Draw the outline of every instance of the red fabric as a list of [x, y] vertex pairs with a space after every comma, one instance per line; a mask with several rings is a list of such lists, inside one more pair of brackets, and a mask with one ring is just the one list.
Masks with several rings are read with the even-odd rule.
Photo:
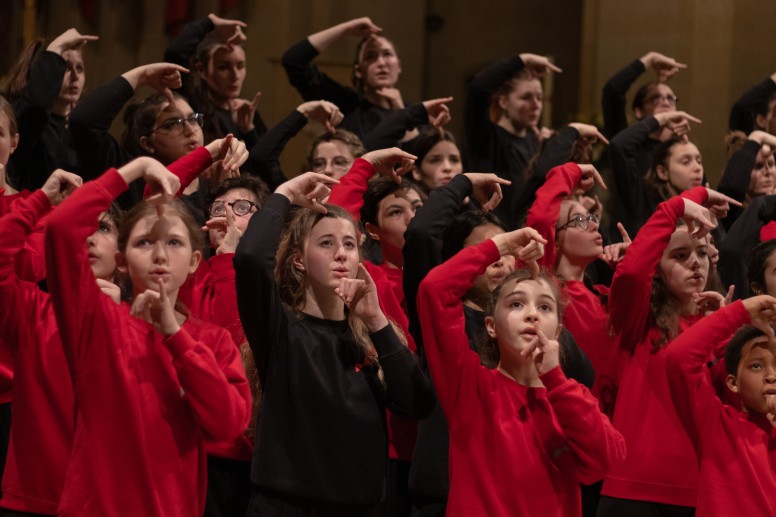
[[477, 354], [469, 347], [461, 298], [486, 267], [499, 259], [499, 253], [493, 241], [487, 240], [476, 246], [467, 247], [450, 260], [432, 270], [420, 285], [418, 307], [427, 359], [438, 400], [446, 416], [450, 433], [450, 492], [447, 509], [447, 517], [477, 515], [500, 516], [528, 515], [559, 516], [581, 515], [580, 482], [590, 483], [600, 479], [625, 455], [624, 440], [598, 408], [598, 402], [584, 386], [566, 378], [559, 367], [540, 376], [545, 388], [531, 388], [521, 385], [498, 371], [482, 367]]
[[[597, 295], [590, 291], [581, 281], [566, 281], [563, 287], [564, 292], [569, 302], [564, 313], [563, 324], [571, 332], [580, 348], [584, 351], [590, 360], [595, 372], [595, 382], [592, 389], [593, 394], [598, 398], [602, 411], [609, 416], [613, 415], [623, 358], [619, 353], [614, 338], [610, 335], [608, 310]], [[570, 163], [551, 169], [544, 184], [536, 193], [536, 198], [527, 216], [526, 225], [538, 231], [548, 242], [540, 264], [552, 274], [557, 260], [555, 243], [557, 222], [560, 216], [561, 203], [571, 194], [581, 178], [582, 172], [578, 165]]]
[[705, 364], [715, 345], [727, 339], [731, 333], [750, 321], [749, 315], [740, 300], [711, 315], [688, 329], [673, 342], [667, 353], [666, 367], [673, 400], [682, 421], [697, 447], [700, 461], [700, 479], [697, 503], [697, 516], [757, 515], [762, 516], [776, 516], [776, 502], [772, 496], [776, 491], [776, 432], [765, 416], [754, 413], [747, 414], [720, 402], [708, 381]]
[[192, 17], [193, 4], [192, 0], [166, 0], [164, 16], [164, 22], [165, 32], [169, 37], [173, 37], [177, 35], [186, 23], [190, 22]]
[[760, 233], [760, 241], [763, 242], [769, 240], [776, 239], [776, 221], [772, 221], [762, 226]]
[[[692, 442], [682, 426], [680, 418], [672, 403], [665, 371], [666, 350], [672, 346], [670, 342], [655, 353], [652, 342], [660, 335], [652, 320], [650, 302], [652, 281], [662, 255], [676, 227], [676, 220], [684, 214], [684, 197], [703, 204], [707, 198], [707, 190], [699, 186], [660, 204], [653, 215], [641, 229], [617, 268], [611, 287], [609, 304], [612, 326], [617, 335], [620, 347], [628, 353], [623, 370], [614, 413], [614, 426], [623, 433], [628, 446], [628, 454], [625, 462], [613, 470], [604, 482], [602, 494], [612, 497], [694, 507], [697, 495], [698, 477], [697, 459]], [[698, 320], [700, 315], [680, 318], [680, 332]]]
[[97, 25], [99, 20], [99, 0], [79, 0], [78, 2], [82, 17], [88, 23], [93, 26]]
[[177, 333], [166, 338], [146, 322], [130, 315], [128, 304], [116, 305], [98, 289], [82, 243], [93, 230], [93, 220], [128, 186], [116, 170], [109, 170], [102, 177], [81, 187], [50, 215], [46, 235], [46, 255], [49, 286], [64, 349], [73, 377], [76, 402], [76, 430], [69, 469], [58, 513], [64, 516], [85, 515], [199, 515], [203, 512], [207, 479], [205, 441], [232, 441], [247, 425], [250, 412], [250, 393], [240, 358], [227, 331], [189, 316]]
[[374, 176], [375, 170], [371, 163], [361, 158], [357, 158], [346, 175], [339, 179], [340, 183], [333, 187], [328, 203], [343, 207], [356, 221], [360, 221], [360, 211], [363, 204], [363, 196], [367, 189], [367, 184], [370, 178]]

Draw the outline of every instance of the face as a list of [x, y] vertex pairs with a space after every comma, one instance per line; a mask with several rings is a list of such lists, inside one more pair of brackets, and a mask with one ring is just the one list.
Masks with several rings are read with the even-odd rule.
[[339, 140], [333, 140], [319, 143], [315, 150], [313, 155], [312, 170], [326, 175], [335, 179], [339, 179], [347, 173], [355, 159], [349, 145]]
[[203, 77], [213, 97], [224, 100], [239, 98], [246, 75], [246, 58], [244, 49], [238, 45], [234, 45], [229, 49], [225, 46], [218, 46], [213, 53]]
[[[589, 219], [587, 229], [583, 229], [574, 223], [568, 225], [556, 233], [556, 241], [560, 253], [570, 258], [581, 258], [591, 262], [603, 253], [603, 241], [599, 229], [599, 224]], [[558, 222], [559, 226], [565, 224], [575, 216], [580, 215], [586, 217], [590, 214], [581, 204], [575, 201], [566, 201], [561, 204], [561, 214], [567, 214], [565, 218], [561, 218]]]
[[752, 339], [742, 347], [741, 358], [735, 376], [728, 375], [727, 383], [731, 390], [739, 395], [743, 405], [746, 410], [764, 415], [769, 412], [767, 399], [776, 395], [776, 345], [768, 342], [767, 337], [763, 336]]
[[771, 134], [776, 135], [776, 99], [769, 101], [768, 110], [765, 115], [756, 115], [755, 119], [757, 128], [766, 131]]
[[374, 36], [362, 46], [359, 58], [359, 62], [356, 66], [356, 73], [362, 80], [367, 88], [375, 90], [388, 87], [395, 87], [402, 69], [394, 47], [391, 42], [380, 36]]
[[75, 104], [79, 99], [82, 93], [85, 82], [85, 70], [81, 50], [69, 50], [62, 53], [67, 66], [59, 96], [59, 99], [69, 104]]
[[423, 159], [419, 166], [415, 166], [412, 172], [414, 179], [422, 184], [429, 191], [439, 186], [447, 185], [455, 175], [459, 174], [463, 171], [461, 157], [458, 147], [453, 142], [447, 141], [440, 141], [432, 147]]
[[19, 139], [19, 133], [11, 134], [10, 120], [6, 114], [0, 111], [0, 164], [7, 166], [9, 158], [18, 145]]
[[327, 217], [320, 220], [311, 230], [304, 244], [302, 252], [293, 259], [296, 268], [305, 272], [308, 285], [315, 291], [322, 290], [328, 292], [338, 287], [342, 278], [356, 278], [359, 261], [358, 239], [355, 227], [348, 219]]
[[703, 168], [701, 154], [697, 147], [693, 143], [678, 143], [671, 148], [667, 166], [658, 165], [656, 169], [657, 174], [660, 179], [667, 182], [672, 195], [677, 195], [684, 191], [702, 184], [703, 178]]
[[[238, 200], [248, 200], [256, 203], [257, 200], [253, 192], [244, 188], [236, 188], [228, 191], [224, 194], [214, 199], [213, 204], [219, 203], [223, 203], [226, 210], [231, 211], [235, 219], [235, 225], [242, 235], [245, 231], [252, 216], [258, 210], [258, 206], [253, 206], [248, 213], [241, 215], [236, 214], [231, 204]], [[222, 243], [225, 233], [223, 230], [210, 229], [208, 232], [210, 243], [216, 249]]]
[[193, 251], [188, 229], [181, 218], [168, 209], [166, 214], [160, 218], [155, 215], [149, 215], [139, 220], [131, 230], [124, 253], [120, 258], [122, 269], [126, 271], [131, 279], [135, 296], [149, 289], [159, 291], [159, 281], [164, 282], [166, 291], [170, 294], [176, 293], [187, 277], [197, 269], [202, 254], [198, 251]]
[[756, 292], [755, 294], [767, 294], [772, 296], [776, 296], [776, 252], [772, 252], [765, 261], [763, 274], [765, 283], [765, 293]]
[[659, 274], [670, 292], [679, 299], [680, 303], [685, 304], [691, 301], [693, 293], [701, 292], [705, 287], [709, 271], [708, 247], [706, 239], [695, 239], [687, 231], [687, 227], [679, 227], [672, 235], [669, 243], [662, 255], [659, 265]]
[[[475, 279], [471, 290], [481, 296], [490, 295], [506, 276], [514, 270], [515, 260], [513, 256], [504, 256], [498, 261], [489, 265], [484, 273]], [[477, 245], [487, 239], [491, 239], [495, 236], [504, 233], [504, 229], [492, 224], [485, 224], [474, 228], [470, 234], [464, 242], [465, 247]]]
[[719, 261], [719, 251], [714, 242], [710, 233], [705, 237], [707, 241], [707, 250], [710, 268], [711, 269], [715, 269]]
[[675, 110], [677, 106], [676, 96], [671, 88], [664, 83], [660, 83], [650, 90], [645, 98], [643, 107], [636, 112], [640, 119], [664, 112]]
[[503, 357], [505, 352], [512, 355], [523, 350], [536, 339], [537, 330], [541, 330], [549, 339], [556, 339], [560, 331], [558, 313], [559, 309], [553, 289], [544, 279], [532, 280], [508, 281], [502, 288], [492, 316], [486, 317], [486, 326], [490, 336], [497, 339], [499, 348]]
[[87, 240], [88, 259], [95, 277], [99, 279], [112, 280], [115, 271], [117, 266], [116, 259], [116, 254], [118, 250], [117, 241], [117, 229], [115, 223], [108, 217], [106, 213], [101, 214], [98, 229]]
[[[163, 108], [158, 115], [155, 127], [160, 128], [141, 140], [149, 154], [164, 164], [169, 164], [203, 145], [203, 135], [202, 130], [198, 123], [188, 120], [194, 115], [194, 111], [184, 99], [176, 98], [172, 104], [165, 103]], [[182, 127], [172, 128], [162, 128], [163, 125], [178, 119], [186, 120]]]
[[524, 79], [518, 81], [516, 87], [506, 96], [502, 95], [499, 99], [500, 107], [504, 110], [504, 114], [515, 127], [520, 129], [538, 126], [541, 115], [543, 104], [543, 91], [541, 82], [537, 79]]
[[377, 220], [378, 225], [367, 224], [367, 230], [374, 239], [379, 241], [382, 247], [389, 246], [396, 250], [402, 250], [404, 243], [404, 234], [410, 221], [415, 215], [417, 209], [423, 205], [420, 195], [413, 189], [399, 189], [381, 200], [378, 205]]
[[755, 165], [751, 173], [751, 177], [748, 192], [751, 197], [774, 194], [775, 190], [776, 176], [776, 161], [772, 153], [765, 153], [761, 150], [757, 156]]

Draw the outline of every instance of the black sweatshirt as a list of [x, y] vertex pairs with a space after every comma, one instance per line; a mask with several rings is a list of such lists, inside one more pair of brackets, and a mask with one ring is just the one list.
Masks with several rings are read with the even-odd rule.
[[464, 116], [466, 159], [466, 170], [495, 173], [512, 182], [510, 186], [502, 186], [504, 201], [494, 211], [510, 230], [516, 228], [518, 222], [514, 213], [512, 213], [513, 199], [520, 195], [525, 183], [524, 174], [529, 161], [539, 150], [539, 139], [530, 129], [524, 137], [515, 136], [491, 121], [489, 115], [492, 94], [504, 83], [525, 67], [518, 55], [495, 62], [476, 75], [468, 85]]
[[602, 98], [602, 109], [604, 121], [604, 133], [607, 138], [611, 139], [621, 131], [628, 127], [626, 104], [626, 99], [628, 91], [633, 84], [645, 71], [645, 67], [639, 58], [637, 59], [619, 71], [607, 81], [603, 89]]
[[[761, 147], [759, 143], [748, 139], [740, 149], [733, 154], [728, 162], [718, 185], [718, 191], [742, 203], [745, 202], [751, 179], [751, 173], [756, 163], [756, 159]], [[743, 208], [731, 204], [727, 216], [721, 222], [728, 231], [742, 212]]]
[[776, 94], [776, 83], [769, 78], [754, 86], [748, 90], [736, 101], [731, 109], [729, 120], [729, 129], [732, 131], [742, 131], [748, 134], [756, 129], [755, 120], [756, 116], [755, 111], [756, 106], [766, 102], [772, 95]]
[[[203, 113], [205, 117], [203, 130], [206, 141], [222, 138], [231, 133], [237, 138], [245, 142], [248, 149], [255, 145], [259, 137], [268, 130], [257, 109], [254, 115], [254, 130], [244, 133], [240, 131], [237, 125], [232, 119], [230, 111], [225, 109], [214, 106], [212, 102], [197, 97], [191, 89], [191, 81], [188, 74], [181, 74], [183, 82], [182, 88], [177, 92], [187, 98], [195, 112]], [[190, 69], [190, 74], [197, 72], [192, 68], [191, 59], [195, 53], [198, 45], [207, 34], [214, 29], [214, 23], [207, 17], [199, 21], [186, 24], [178, 35], [170, 41], [164, 53], [165, 62], [177, 64]]]
[[392, 111], [373, 104], [364, 98], [354, 89], [340, 84], [318, 69], [312, 62], [319, 54], [318, 50], [305, 38], [287, 50], [282, 57], [282, 63], [290, 83], [300, 94], [305, 101], [318, 100], [322, 99], [334, 103], [344, 115], [344, 119], [340, 127], [355, 134], [365, 142], [369, 133], [389, 115]]
[[[30, 66], [28, 83], [18, 98], [14, 100], [13, 107], [17, 120], [20, 139], [18, 147], [10, 157], [8, 170], [9, 182], [19, 190], [26, 189], [33, 192], [42, 186], [54, 170], [61, 168], [70, 172], [81, 173], [70, 133], [65, 117], [50, 113], [59, 96], [67, 66], [65, 60], [58, 54], [44, 50], [35, 59]], [[84, 180], [95, 179], [97, 175], [84, 177]]]
[[382, 499], [387, 461], [385, 409], [406, 418], [417, 419], [425, 417], [433, 406], [432, 386], [411, 351], [401, 343], [390, 325], [369, 335], [376, 349], [385, 380], [385, 387], [380, 385], [375, 368], [357, 365], [363, 360], [347, 321], [324, 320], [292, 310], [281, 302], [273, 274], [276, 252], [291, 205], [286, 197], [274, 193], [252, 218], [236, 252], [234, 260], [239, 311], [263, 388], [262, 408], [258, 420], [251, 479], [258, 487], [289, 498], [301, 498], [314, 504], [375, 505]]

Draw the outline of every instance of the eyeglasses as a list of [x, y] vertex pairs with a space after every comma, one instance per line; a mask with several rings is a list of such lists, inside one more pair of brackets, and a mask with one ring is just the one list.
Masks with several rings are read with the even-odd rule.
[[147, 135], [149, 135], [157, 131], [162, 131], [174, 136], [180, 136], [183, 132], [184, 124], [188, 124], [192, 128], [201, 127], [203, 126], [204, 118], [203, 114], [199, 113], [193, 113], [193, 114], [185, 118], [172, 119], [167, 121], [150, 131]]
[[231, 203], [226, 203], [223, 201], [216, 201], [212, 203], [209, 209], [209, 213], [211, 217], [224, 217], [226, 214], [226, 206], [231, 207], [236, 216], [243, 216], [252, 211], [254, 207], [259, 207], [256, 203], [246, 199], [239, 199]]
[[677, 105], [678, 99], [676, 95], [670, 94], [664, 95], [656, 94], [646, 99], [646, 103], [654, 106], [662, 102], [666, 102], [670, 105], [675, 106]]
[[587, 230], [591, 221], [594, 223], [599, 224], [601, 220], [597, 214], [592, 213], [586, 215], [580, 214], [576, 214], [572, 215], [568, 221], [556, 230], [556, 232], [566, 228], [570, 226], [575, 226], [582, 230]]
[[[343, 157], [335, 157], [331, 162], [331, 168], [338, 172], [347, 172], [352, 165], [351, 161]], [[326, 169], [327, 165], [327, 160], [320, 158], [313, 161], [311, 165], [312, 172], [320, 172]]]

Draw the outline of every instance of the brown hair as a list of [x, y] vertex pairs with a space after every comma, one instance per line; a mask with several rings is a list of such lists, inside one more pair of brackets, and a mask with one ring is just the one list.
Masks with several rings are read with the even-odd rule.
[[312, 170], [312, 164], [314, 160], [318, 145], [325, 142], [339, 141], [347, 145], [355, 158], [363, 156], [367, 151], [363, 143], [359, 137], [353, 133], [343, 129], [337, 129], [334, 133], [324, 132], [315, 137], [312, 141], [306, 155], [305, 171]]
[[17, 122], [13, 108], [9, 102], [2, 96], [0, 94], [0, 112], [6, 115], [9, 121], [9, 128], [10, 136], [15, 136], [18, 132], [18, 127]]
[[663, 166], [667, 171], [669, 167], [669, 162], [674, 145], [692, 143], [681, 138], [675, 137], [659, 144], [653, 154], [652, 166], [646, 174], [644, 180], [647, 188], [662, 201], [670, 199], [673, 195], [669, 189], [669, 182], [660, 178], [657, 174], [657, 166]]
[[36, 38], [27, 44], [17, 58], [8, 74], [8, 81], [6, 87], [5, 93], [9, 101], [13, 102], [21, 96], [29, 81], [29, 74], [31, 65], [41, 52], [45, 49], [46, 41], [42, 38]]
[[[170, 101], [164, 93], [156, 93], [139, 102], [135, 102], [127, 106], [124, 112], [123, 119], [125, 127], [121, 137], [122, 146], [133, 156], [142, 156], [150, 154], [143, 147], [140, 142], [142, 137], [147, 136], [154, 130], [159, 114], [162, 110], [162, 106]], [[175, 99], [187, 100], [177, 93], [173, 93]]]

